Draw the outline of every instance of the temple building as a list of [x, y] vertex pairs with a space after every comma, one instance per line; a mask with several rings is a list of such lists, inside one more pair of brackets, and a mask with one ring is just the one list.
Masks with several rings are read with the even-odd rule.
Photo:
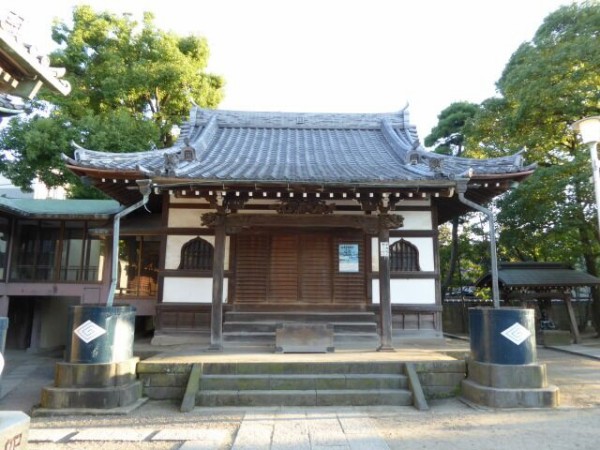
[[[494, 159], [470, 159], [431, 153], [422, 147], [405, 109], [395, 113], [371, 114], [287, 113], [208, 110], [193, 107], [176, 143], [170, 148], [132, 153], [110, 153], [78, 148], [72, 158], [65, 157], [68, 168], [124, 206], [131, 205], [143, 199], [136, 183], [145, 179], [152, 191], [145, 206], [124, 219], [119, 234], [119, 276], [116, 301], [136, 305], [139, 314], [154, 316], [154, 342], [193, 342], [199, 334], [210, 334], [213, 347], [273, 342], [277, 323], [292, 321], [331, 323], [336, 344], [366, 342], [382, 349], [392, 348], [394, 339], [441, 336], [440, 266], [438, 252], [438, 226], [469, 209], [469, 202], [483, 204], [531, 174], [534, 166], [525, 166], [520, 154]], [[107, 222], [85, 229], [97, 238], [112, 239], [113, 229]], [[102, 299], [109, 287], [105, 276], [98, 295]]]

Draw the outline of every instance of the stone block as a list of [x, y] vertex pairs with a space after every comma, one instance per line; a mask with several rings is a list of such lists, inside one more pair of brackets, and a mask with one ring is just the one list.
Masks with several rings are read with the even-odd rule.
[[184, 373], [158, 373], [156, 374], [139, 376], [144, 388], [149, 387], [185, 387], [188, 381], [189, 375]]
[[333, 338], [335, 336], [332, 324], [291, 322], [278, 325], [276, 332], [276, 347], [275, 351], [278, 353], [325, 353], [334, 351]]
[[466, 378], [464, 373], [442, 372], [423, 372], [419, 374], [419, 379], [423, 387], [424, 386], [447, 386], [451, 388], [451, 389], [460, 386], [461, 381]]
[[572, 344], [572, 337], [570, 331], [560, 330], [541, 330], [541, 336], [543, 345], [547, 347], [552, 346], [564, 346]]
[[30, 426], [30, 417], [26, 414], [20, 411], [0, 411], [0, 449], [23, 449], [27, 448], [29, 428]]
[[97, 364], [58, 362], [55, 367], [55, 387], [107, 387], [125, 385], [131, 383], [136, 380], [136, 366], [139, 360], [138, 358], [131, 358], [124, 361], [112, 363], [99, 363]]
[[532, 389], [543, 388], [547, 386], [546, 366], [541, 364], [510, 365], [483, 363], [469, 360], [468, 365], [469, 372], [468, 379], [483, 386], [511, 389]]
[[462, 395], [466, 400], [477, 404], [495, 408], [546, 408], [557, 407], [559, 404], [559, 389], [555, 386], [549, 386], [544, 388], [534, 389], [503, 389], [480, 385], [471, 380], [464, 380], [462, 383]]
[[153, 400], [181, 399], [185, 392], [185, 387], [184, 386], [180, 387], [143, 387], [143, 395]]
[[129, 405], [140, 399], [142, 390], [140, 381], [136, 381], [127, 385], [121, 386], [101, 388], [80, 388], [82, 387], [70, 388], [46, 387], [42, 389], [41, 402], [41, 407], [47, 409], [83, 408], [92, 409], [110, 409]]

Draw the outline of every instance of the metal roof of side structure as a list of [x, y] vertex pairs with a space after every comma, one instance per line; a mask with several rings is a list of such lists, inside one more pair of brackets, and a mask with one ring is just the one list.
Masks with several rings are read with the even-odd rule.
[[[600, 279], [594, 276], [582, 271], [575, 270], [566, 264], [562, 263], [528, 262], [519, 262], [515, 263], [499, 263], [498, 275], [501, 286], [508, 289], [534, 288], [567, 288], [579, 286], [591, 286], [600, 285]], [[479, 279], [476, 283], [477, 286], [486, 286], [490, 284], [491, 276], [489, 273]]]
[[67, 218], [88, 219], [108, 219], [121, 210], [122, 206], [117, 202], [113, 200], [88, 200], [72, 199], [68, 200], [40, 199], [11, 199], [0, 197], [0, 210], [20, 217], [37, 218], [50, 218], [63, 219]]

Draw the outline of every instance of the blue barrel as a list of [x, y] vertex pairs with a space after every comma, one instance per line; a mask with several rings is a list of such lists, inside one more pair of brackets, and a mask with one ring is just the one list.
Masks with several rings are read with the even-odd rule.
[[499, 309], [489, 308], [469, 308], [469, 315], [470, 343], [471, 356], [475, 361], [484, 363], [513, 365], [531, 364], [537, 362], [535, 331], [535, 318], [533, 309], [504, 307]]
[[133, 347], [135, 327], [136, 308], [126, 305], [120, 306], [78, 305], [69, 307], [68, 325], [71, 335], [67, 342], [65, 357], [66, 361], [72, 363], [113, 363], [127, 360], [133, 357]]

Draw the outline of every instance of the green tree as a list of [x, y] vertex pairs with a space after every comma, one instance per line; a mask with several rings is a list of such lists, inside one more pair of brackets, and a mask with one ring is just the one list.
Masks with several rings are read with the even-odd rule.
[[[67, 78], [73, 87], [71, 95], [64, 97], [44, 91], [39, 96], [42, 101], [31, 105], [31, 116], [13, 119], [0, 135], [0, 148], [6, 149], [0, 163], [0, 170], [16, 185], [26, 190], [30, 188], [32, 180], [37, 177], [50, 186], [76, 184], [75, 178], [65, 169], [59, 154], [72, 154], [71, 140], [84, 147], [99, 150], [128, 152], [172, 145], [174, 138], [171, 131], [187, 116], [192, 102], [204, 107], [215, 108], [223, 97], [223, 81], [221, 77], [206, 72], [209, 50], [205, 39], [195, 36], [180, 37], [157, 29], [153, 23], [153, 15], [146, 13], [141, 24], [128, 16], [120, 16], [107, 12], [96, 12], [88, 6], [79, 6], [74, 9], [72, 23], [55, 23], [51, 34], [59, 47], [51, 56], [53, 65], [67, 68]], [[90, 195], [76, 185], [73, 191], [78, 195]]]
[[[600, 6], [596, 1], [561, 7], [546, 18], [531, 41], [523, 43], [511, 57], [497, 85], [499, 97], [486, 100], [478, 112], [469, 135], [469, 149], [496, 156], [525, 147], [529, 161], [536, 161], [543, 167], [518, 189], [507, 194], [499, 203], [502, 209], [499, 219], [502, 226], [501, 251], [510, 258], [582, 261], [589, 272], [597, 276], [599, 249], [598, 232], [593, 219], [596, 213], [590, 183], [590, 167], [585, 147], [580, 144], [570, 127], [573, 122], [582, 117], [600, 114]], [[596, 329], [600, 333], [600, 299], [596, 291], [592, 313]]]
[[[434, 146], [434, 151], [438, 153], [458, 156], [462, 156], [465, 139], [464, 130], [470, 120], [475, 116], [478, 107], [476, 104], [465, 102], [455, 102], [443, 110], [438, 116], [438, 123], [432, 130], [430, 134], [426, 137], [424, 142], [427, 147]], [[458, 265], [460, 256], [459, 243], [459, 217], [455, 217], [452, 221], [450, 251], [448, 258], [448, 264], [446, 274], [442, 283], [442, 296], [445, 296], [449, 288], [453, 283], [453, 279]]]

